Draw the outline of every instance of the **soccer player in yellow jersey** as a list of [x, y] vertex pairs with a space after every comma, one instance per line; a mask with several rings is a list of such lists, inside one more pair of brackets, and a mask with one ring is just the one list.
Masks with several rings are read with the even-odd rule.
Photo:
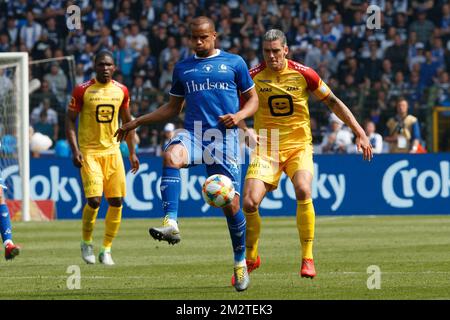
[[[114, 265], [111, 254], [112, 242], [118, 232], [121, 221], [123, 198], [126, 194], [125, 171], [121, 153], [119, 147], [120, 143], [112, 136], [119, 127], [119, 116], [124, 124], [132, 120], [129, 108], [129, 96], [127, 87], [112, 79], [115, 68], [112, 52], [102, 51], [96, 55], [94, 63], [95, 65], [96, 77], [74, 88], [71, 101], [66, 116], [66, 135], [73, 153], [73, 162], [76, 167], [80, 168], [83, 186], [87, 202], [83, 210], [82, 221], [82, 237], [81, 248], [83, 260], [89, 264], [95, 264], [95, 257], [92, 242], [92, 235], [103, 192], [109, 204], [105, 220], [105, 231], [103, 244], [99, 257], [100, 263], [107, 265]], [[139, 161], [136, 155], [133, 137], [135, 132], [127, 136], [127, 142], [130, 154], [129, 158], [133, 174], [139, 169]], [[76, 121], [79, 116], [78, 139], [76, 132]]]
[[[302, 263], [300, 273], [302, 277], [312, 278], [316, 275], [312, 251], [314, 236], [315, 214], [311, 196], [311, 189], [313, 177], [312, 139], [308, 106], [308, 98], [311, 93], [326, 104], [329, 108], [333, 112], [352, 129], [356, 136], [356, 143], [358, 150], [363, 152], [364, 160], [372, 159], [372, 148], [366, 134], [346, 105], [334, 95], [330, 89], [312, 69], [293, 61], [287, 59], [288, 49], [284, 32], [274, 29], [266, 32], [263, 38], [263, 51], [264, 61], [249, 71], [255, 83], [259, 101], [259, 107], [254, 117], [254, 131], [251, 135], [259, 144], [252, 155], [245, 179], [243, 206], [247, 224], [246, 259], [249, 272], [259, 267], [261, 262], [258, 252], [258, 242], [260, 234], [261, 222], [258, 208], [266, 193], [277, 188], [282, 172], [286, 173], [294, 185], [297, 202], [297, 224], [301, 245]], [[262, 141], [266, 145], [264, 149], [260, 148]], [[262, 132], [267, 129], [267, 136]], [[276, 131], [278, 137], [272, 136]], [[241, 127], [246, 127], [241, 121]]]

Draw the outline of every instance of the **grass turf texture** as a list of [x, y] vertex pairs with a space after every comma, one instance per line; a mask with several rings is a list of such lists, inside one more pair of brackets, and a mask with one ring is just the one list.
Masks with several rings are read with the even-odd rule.
[[[263, 217], [262, 236], [260, 242], [261, 267], [251, 274], [251, 283], [248, 290], [238, 294], [230, 284], [233, 266], [231, 245], [224, 218], [191, 218], [179, 219], [182, 242], [174, 246], [153, 240], [148, 233], [148, 226], [159, 226], [161, 219], [135, 220], [124, 220], [111, 252], [117, 266], [87, 265], [81, 260], [79, 248], [81, 221], [66, 221], [14, 223], [14, 237], [17, 243], [22, 245], [21, 255], [12, 261], [0, 260], [0, 299], [159, 299], [163, 300], [246, 299], [296, 300], [301, 299], [450, 299], [450, 273], [450, 218], [445, 216], [366, 217], [316, 217], [316, 238], [314, 252], [318, 276], [313, 280], [300, 278], [298, 274], [300, 263], [299, 241], [294, 217], [273, 218]], [[79, 265], [81, 270], [81, 290], [67, 290], [67, 268], [71, 265]], [[376, 264], [381, 270], [381, 289], [368, 290], [367, 285], [368, 276], [367, 268]], [[99, 220], [94, 231], [94, 243], [98, 261], [98, 252], [102, 242], [104, 226], [103, 220]]]

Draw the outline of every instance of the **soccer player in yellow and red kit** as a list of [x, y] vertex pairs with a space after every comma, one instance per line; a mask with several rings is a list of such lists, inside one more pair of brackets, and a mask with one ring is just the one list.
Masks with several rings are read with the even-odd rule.
[[[129, 96], [127, 87], [112, 79], [115, 68], [112, 52], [102, 51], [96, 55], [94, 63], [95, 65], [96, 77], [75, 87], [66, 117], [66, 135], [73, 153], [73, 162], [76, 167], [80, 168], [83, 186], [87, 202], [83, 210], [82, 221], [82, 237], [81, 248], [83, 260], [90, 265], [96, 262], [92, 242], [92, 235], [103, 192], [109, 204], [105, 220], [105, 231], [103, 245], [99, 255], [99, 261], [106, 265], [114, 265], [111, 254], [112, 242], [118, 232], [121, 221], [123, 198], [126, 194], [125, 170], [121, 153], [119, 147], [120, 143], [112, 136], [119, 127], [119, 116], [124, 124], [132, 120], [129, 108]], [[130, 154], [129, 158], [133, 174], [139, 169], [139, 162], [135, 152], [134, 140], [134, 131], [128, 137], [127, 142]], [[76, 121], [79, 116], [77, 142]]]
[[[300, 236], [302, 263], [300, 273], [302, 277], [312, 278], [316, 275], [312, 250], [314, 237], [315, 213], [311, 196], [311, 189], [313, 177], [313, 152], [308, 99], [310, 92], [329, 107], [333, 112], [352, 129], [356, 136], [356, 143], [358, 150], [363, 152], [364, 160], [372, 159], [372, 148], [365, 133], [347, 106], [333, 94], [329, 87], [324, 83], [315, 71], [308, 67], [287, 59], [288, 49], [284, 32], [273, 29], [266, 32], [263, 38], [263, 51], [264, 61], [249, 71], [255, 83], [260, 105], [254, 117], [254, 132], [250, 134], [254, 141], [260, 140], [252, 155], [245, 180], [243, 206], [247, 224], [246, 253], [246, 260], [249, 272], [259, 267], [261, 262], [258, 252], [258, 242], [260, 234], [261, 222], [258, 208], [266, 193], [277, 188], [282, 172], [286, 173], [294, 185], [297, 202], [297, 228]], [[241, 127], [247, 129], [245, 124], [241, 122]], [[267, 130], [267, 136], [262, 132]], [[276, 132], [277, 137], [271, 136]], [[265, 146], [260, 148], [263, 141]]]

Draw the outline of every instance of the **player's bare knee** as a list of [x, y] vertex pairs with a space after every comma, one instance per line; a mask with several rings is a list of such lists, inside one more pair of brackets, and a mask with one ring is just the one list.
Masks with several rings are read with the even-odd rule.
[[163, 166], [165, 167], [180, 168], [183, 166], [182, 152], [178, 151], [180, 150], [174, 149], [173, 148], [163, 153], [162, 158], [163, 156]]
[[225, 216], [234, 216], [240, 209], [240, 205], [239, 196], [236, 195], [232, 202], [228, 205], [222, 208]]
[[249, 196], [245, 196], [247, 197], [244, 197], [243, 206], [244, 211], [248, 213], [252, 213], [257, 211], [259, 206], [259, 204], [256, 200]]
[[296, 194], [296, 199], [299, 200], [306, 200], [311, 198], [312, 193], [310, 188], [300, 187], [302, 188], [296, 188], [295, 192]]
[[101, 202], [101, 198], [97, 197], [93, 198], [88, 198], [87, 200], [88, 204], [91, 208], [96, 209], [100, 207]]
[[115, 207], [121, 207], [123, 202], [122, 198], [118, 197], [120, 198], [108, 198], [108, 202], [110, 206]]

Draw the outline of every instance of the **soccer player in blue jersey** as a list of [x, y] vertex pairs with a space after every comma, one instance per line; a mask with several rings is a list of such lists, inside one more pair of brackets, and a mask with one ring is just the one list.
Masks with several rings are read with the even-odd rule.
[[12, 242], [12, 232], [9, 211], [4, 198], [4, 189], [6, 189], [6, 186], [0, 177], [0, 231], [4, 247], [5, 247], [5, 260], [11, 260], [20, 253], [20, 248]]
[[[224, 52], [215, 48], [216, 32], [212, 19], [202, 16], [194, 19], [190, 22], [191, 42], [195, 55], [179, 62], [174, 69], [169, 101], [152, 113], [144, 115], [123, 125], [115, 134], [122, 141], [129, 131], [141, 125], [166, 121], [179, 114], [185, 101], [185, 112], [184, 131], [176, 135], [165, 147], [163, 158], [163, 172], [160, 186], [165, 216], [162, 227], [148, 230], [153, 238], [175, 244], [181, 240], [177, 223], [180, 188], [180, 169], [201, 163], [206, 164], [207, 175], [224, 174], [232, 180], [237, 193], [231, 204], [222, 208], [227, 220], [234, 253], [235, 290], [240, 291], [246, 290], [250, 282], [245, 261], [245, 239], [246, 219], [240, 207], [239, 197], [241, 174], [239, 163], [240, 159], [239, 144], [237, 124], [242, 120], [253, 115], [258, 107], [258, 99], [251, 76], [244, 61], [240, 56]], [[220, 133], [222, 138], [216, 138], [214, 142], [201, 138]], [[240, 108], [239, 93], [245, 98], [245, 104]]]

